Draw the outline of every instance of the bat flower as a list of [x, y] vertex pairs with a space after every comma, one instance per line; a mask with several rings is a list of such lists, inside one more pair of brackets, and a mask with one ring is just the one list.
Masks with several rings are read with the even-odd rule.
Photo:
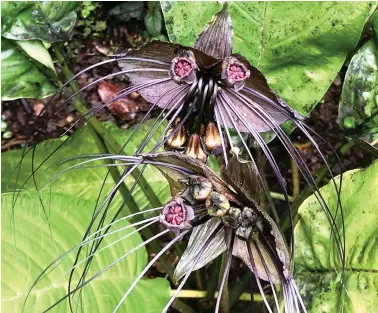
[[[343, 258], [343, 236], [336, 227], [335, 220], [322, 196], [317, 184], [299, 151], [294, 146], [287, 134], [279, 126], [286, 121], [291, 121], [313, 145], [325, 163], [332, 178], [338, 195], [341, 191], [314, 137], [325, 142], [332, 151], [334, 149], [303, 122], [303, 117], [290, 107], [269, 87], [263, 74], [241, 55], [232, 53], [233, 35], [231, 21], [225, 4], [222, 9], [204, 29], [193, 47], [185, 47], [178, 44], [156, 41], [151, 42], [139, 49], [128, 51], [125, 55], [93, 65], [77, 74], [72, 79], [98, 66], [117, 61], [122, 70], [102, 77], [90, 83], [69, 98], [74, 97], [81, 91], [105, 80], [120, 75], [128, 75], [131, 85], [116, 93], [116, 97], [103, 104], [103, 107], [111, 107], [112, 103], [124, 97], [136, 92], [152, 104], [149, 111], [124, 144], [125, 147], [139, 131], [143, 121], [157, 108], [161, 111], [141, 142], [136, 148], [135, 155], [147, 152], [156, 152], [161, 146], [168, 150], [187, 155], [206, 162], [210, 154], [222, 154], [225, 165], [229, 162], [230, 152], [235, 146], [232, 139], [235, 134], [239, 138], [240, 148], [246, 151], [250, 160], [255, 163], [246, 138], [249, 136], [259, 146], [266, 157], [285, 196], [292, 225], [291, 209], [286, 184], [275, 158], [261, 135], [262, 132], [271, 131], [277, 138], [292, 159], [319, 202], [333, 228], [333, 234], [341, 258]], [[258, 183], [270, 206], [270, 197], [261, 174], [257, 172]], [[147, 151], [147, 145], [160, 129], [164, 129], [153, 149]], [[91, 110], [83, 118], [97, 111]], [[342, 212], [341, 205], [337, 212]]]
[[[179, 286], [161, 313], [166, 313], [192, 272], [203, 267], [224, 252], [228, 252], [227, 262], [219, 290], [219, 295], [221, 295], [229, 272], [233, 255], [239, 258], [248, 268], [255, 279], [268, 312], [306, 312], [306, 310], [291, 272], [289, 253], [285, 241], [273, 219], [258, 204], [260, 189], [257, 182], [257, 171], [252, 162], [241, 159], [238, 155], [238, 149], [235, 149], [228, 165], [222, 172], [220, 177], [202, 161], [186, 155], [169, 152], [146, 154], [136, 157], [113, 155], [100, 157], [129, 164], [133, 170], [138, 166], [153, 166], [161, 172], [170, 185], [171, 199], [161, 207], [146, 210], [115, 220], [90, 235], [78, 246], [63, 254], [47, 267], [33, 285], [37, 284], [44, 274], [55, 268], [62, 258], [82, 247], [97, 240], [98, 244], [106, 236], [119, 230], [107, 231], [119, 221], [152, 212], [160, 211], [158, 216], [150, 217], [126, 226], [137, 228], [125, 237], [159, 223], [163, 226], [164, 230], [148, 239], [109, 264], [105, 265], [101, 271], [90, 277], [83, 275], [76, 287], [71, 288], [67, 294], [43, 312], [48, 312], [65, 299], [69, 297], [116, 264], [143, 246], [171, 232], [175, 234], [172, 240], [154, 256], [125, 292], [122, 298], [114, 309], [113, 313], [126, 309], [124, 302], [145, 275], [159, 258], [186, 235], [190, 234], [188, 245], [175, 269], [174, 278]], [[98, 245], [85, 259], [87, 271], [94, 254], [101, 250]], [[262, 281], [269, 283], [273, 300], [269, 302]], [[284, 311], [280, 305], [279, 298], [275, 285], [281, 285], [284, 305]], [[215, 312], [219, 312], [221, 296], [219, 296], [216, 303]], [[109, 211], [105, 210], [100, 219], [104, 219]], [[101, 216], [95, 214], [92, 223]], [[126, 175], [132, 174], [131, 169]]]
[[[271, 130], [291, 157], [322, 207], [332, 228], [332, 234], [339, 259], [344, 267], [344, 239], [335, 222], [336, 216], [332, 215], [311, 173], [301, 155], [279, 125], [290, 120], [316, 148], [323, 161], [327, 164], [313, 136], [324, 140], [302, 122], [303, 118], [286, 104], [268, 85], [262, 73], [254, 67], [241, 55], [232, 53], [233, 35], [230, 17], [225, 6], [205, 28], [192, 48], [177, 44], [157, 41], [151, 42], [139, 49], [128, 51], [125, 55], [93, 65], [77, 74], [72, 79], [96, 67], [107, 63], [118, 62], [122, 70], [105, 76], [90, 83], [69, 98], [75, 97], [79, 92], [100, 82], [118, 75], [128, 75], [131, 84], [102, 106], [107, 108], [113, 102], [136, 91], [152, 105], [142, 123], [153, 110], [160, 109], [159, 114], [132, 156], [90, 156], [91, 160], [112, 159], [126, 166], [121, 178], [94, 213], [93, 222], [89, 226], [82, 245], [87, 242], [90, 230], [100, 218], [97, 240], [92, 246], [93, 255], [111, 226], [103, 227], [112, 199], [126, 177], [141, 165], [143, 167], [135, 177], [134, 188], [147, 165], [152, 165], [161, 170], [171, 186], [172, 199], [161, 208], [152, 209], [161, 211], [159, 216], [149, 220], [138, 229], [159, 223], [167, 227], [164, 231], [146, 240], [146, 244], [172, 231], [177, 235], [162, 251], [155, 256], [129, 289], [114, 311], [118, 310], [124, 300], [155, 261], [176, 242], [182, 239], [187, 233], [192, 233], [186, 250], [175, 271], [175, 277], [181, 280], [179, 291], [192, 271], [205, 265], [221, 253], [227, 250], [230, 254], [225, 270], [229, 271], [232, 255], [240, 258], [250, 269], [256, 280], [269, 312], [273, 312], [261, 286], [261, 280], [268, 281], [271, 287], [276, 311], [281, 312], [274, 285], [281, 283], [286, 312], [306, 312], [292, 276], [288, 250], [275, 222], [259, 205], [260, 191], [269, 200], [269, 195], [245, 138], [249, 135], [260, 146], [275, 174], [285, 197], [291, 221], [291, 210], [285, 182], [277, 163], [260, 133]], [[222, 154], [225, 166], [221, 179], [205, 164], [210, 154]], [[231, 131], [238, 136], [246, 158], [242, 160], [230, 152], [236, 149], [232, 139]], [[77, 286], [68, 288], [67, 298], [93, 279], [86, 279], [86, 270]], [[147, 144], [162, 127], [163, 132], [152, 150], [146, 151]], [[141, 122], [126, 141], [126, 146], [142, 126]], [[114, 223], [131, 193], [111, 219]], [[335, 189], [339, 197], [340, 189], [334, 180]], [[155, 152], [162, 147], [169, 151], [162, 153]], [[83, 118], [97, 111], [91, 110]], [[336, 212], [342, 213], [341, 204]], [[93, 260], [89, 257], [87, 268]], [[227, 274], [220, 287], [223, 288]], [[174, 296], [166, 308], [172, 303]]]
[[[292, 222], [291, 209], [286, 184], [276, 160], [262, 136], [262, 132], [271, 131], [277, 138], [293, 161], [321, 205], [333, 230], [333, 234], [340, 258], [343, 259], [344, 242], [343, 235], [336, 227], [335, 219], [328, 207], [304, 159], [280, 126], [284, 122], [291, 121], [313, 145], [326, 165], [339, 197], [340, 189], [315, 139], [323, 141], [334, 152], [332, 147], [303, 122], [303, 117], [290, 107], [269, 87], [263, 74], [241, 55], [232, 53], [233, 35], [231, 21], [225, 4], [222, 9], [204, 29], [193, 47], [185, 47], [181, 45], [167, 42], [153, 41], [138, 49], [131, 50], [115, 59], [106, 60], [91, 66], [77, 74], [61, 88], [65, 87], [74, 79], [90, 70], [102, 65], [117, 62], [122, 69], [91, 82], [72, 95], [69, 99], [77, 96], [79, 92], [103, 81], [119, 75], [127, 75], [131, 84], [128, 88], [118, 91], [115, 97], [97, 108], [87, 112], [82, 118], [85, 118], [104, 107], [111, 107], [113, 102], [136, 92], [152, 104], [149, 111], [125, 142], [124, 146], [128, 145], [153, 110], [160, 109], [159, 113], [152, 125], [136, 148], [135, 155], [148, 152], [155, 152], [163, 146], [168, 150], [187, 155], [205, 162], [210, 154], [222, 154], [225, 165], [229, 162], [230, 152], [235, 146], [232, 139], [235, 134], [239, 139], [239, 147], [246, 151], [250, 160], [255, 163], [246, 138], [252, 138], [265, 155], [276, 177], [287, 204], [291, 226]], [[258, 183], [270, 207], [270, 196], [261, 174], [257, 172]], [[155, 134], [163, 130], [153, 149], [147, 151], [147, 146]], [[339, 200], [339, 208], [336, 212], [343, 212]], [[25, 155], [35, 149], [26, 149]], [[33, 177], [35, 171], [40, 168], [40, 164], [29, 178]], [[42, 163], [52, 156], [50, 154]]]
[[[165, 42], [154, 41], [137, 50], [132, 50], [118, 60], [119, 65], [128, 76], [132, 84], [132, 89], [136, 88], [141, 95], [152, 104], [152, 108], [161, 108], [161, 117], [159, 124], [167, 120], [162, 137], [154, 150], [164, 145], [166, 149], [186, 154], [205, 162], [210, 154], [218, 154], [223, 151], [226, 163], [228, 162], [228, 152], [232, 146], [231, 136], [229, 131], [230, 127], [241, 136], [246, 133], [261, 139], [259, 133], [277, 128], [281, 124], [290, 119], [299, 121], [303, 118], [291, 108], [270, 89], [262, 73], [239, 54], [232, 54], [233, 35], [231, 21], [227, 11], [227, 5], [224, 5], [222, 11], [218, 13], [201, 34], [193, 48]], [[156, 131], [156, 127], [151, 129], [146, 138]], [[143, 144], [136, 152], [142, 152]]]

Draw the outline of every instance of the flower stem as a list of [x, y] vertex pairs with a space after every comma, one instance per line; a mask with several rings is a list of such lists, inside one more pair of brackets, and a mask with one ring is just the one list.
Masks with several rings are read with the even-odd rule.
[[241, 281], [236, 282], [233, 284], [231, 284], [230, 289], [229, 304], [231, 308], [232, 308], [235, 302], [240, 298], [243, 293], [243, 291], [247, 289], [251, 282], [251, 275], [245, 274], [245, 276], [244, 274], [240, 280]]
[[221, 257], [217, 257], [212, 267], [211, 276], [208, 282], [207, 287], [206, 293], [205, 300], [209, 301], [213, 299], [215, 294], [217, 290], [218, 280], [221, 263]]
[[260, 199], [262, 205], [266, 211], [268, 211], [270, 207], [275, 221], [279, 226], [279, 217], [273, 200], [270, 192], [268, 183], [266, 179], [265, 171], [265, 167], [267, 160], [266, 156], [262, 152], [260, 148], [257, 152], [257, 163], [258, 169], [260, 173], [262, 181], [267, 191], [267, 197], [262, 191]]
[[[172, 306], [173, 308], [181, 313], [196, 313], [196, 311], [188, 305], [179, 299], [175, 298], [177, 299], [172, 303]], [[174, 294], [173, 292], [172, 296]]]
[[[283, 194], [275, 192], [270, 192], [270, 196], [274, 199], [281, 200], [285, 201], [285, 196]], [[291, 202], [295, 201], [294, 200], [292, 196], [288, 196], [288, 200]]]

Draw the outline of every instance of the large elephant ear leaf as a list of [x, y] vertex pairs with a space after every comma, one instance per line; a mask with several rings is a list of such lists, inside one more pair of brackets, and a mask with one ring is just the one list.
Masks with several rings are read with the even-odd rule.
[[[300, 219], [295, 229], [295, 276], [307, 303], [308, 311], [312, 313], [331, 312], [366, 313], [376, 312], [378, 307], [378, 234], [377, 230], [378, 220], [378, 161], [376, 161], [366, 169], [349, 171], [343, 174], [342, 183], [341, 199], [343, 207], [345, 234], [345, 275], [343, 284], [340, 262], [335, 258], [336, 250], [331, 239], [332, 230], [318, 202], [314, 196], [310, 196], [301, 206], [298, 211]], [[338, 200], [332, 181], [321, 189], [322, 194], [333, 215], [337, 212]], [[335, 220], [337, 228], [342, 229], [342, 220], [340, 211]]]
[[375, 13], [372, 20], [373, 24], [374, 35], [353, 57], [349, 65], [344, 82], [339, 108], [338, 122], [340, 126], [346, 133], [350, 135], [353, 140], [360, 140], [365, 142], [375, 148], [378, 154], [378, 14]]
[[[39, 282], [33, 288], [23, 309], [26, 295], [32, 284], [46, 266], [60, 255], [81, 242], [83, 234], [91, 219], [96, 197], [93, 201], [61, 193], [40, 193], [29, 191], [20, 193], [15, 205], [13, 205], [13, 193], [2, 194], [2, 218], [1, 241], [2, 251], [6, 257], [2, 259], [2, 312], [43, 312], [67, 294], [67, 283], [70, 270], [75, 259], [75, 253], [68, 254], [50, 268]], [[82, 304], [86, 312], [111, 312], [127, 289], [134, 281], [147, 264], [147, 252], [145, 248], [141, 248], [119, 262], [103, 273], [83, 288]], [[170, 286], [167, 280], [160, 278], [144, 279], [135, 288], [124, 304], [130, 312], [141, 312], [160, 313], [170, 297]], [[96, 274], [117, 259], [141, 243], [142, 239], [138, 233], [131, 234], [131, 228], [125, 229], [129, 224], [124, 220], [113, 226], [117, 231], [105, 238], [103, 244], [108, 248], [97, 252], [88, 273], [88, 278]], [[70, 312], [68, 301], [63, 301], [49, 311], [54, 312]], [[84, 255], [79, 261], [72, 283], [77, 285], [85, 263], [79, 263], [84, 259]], [[73, 304], [76, 308], [78, 297], [74, 297]], [[152, 298], [147, 302], [142, 300], [148, 297]], [[45, 203], [45, 212], [41, 204]]]

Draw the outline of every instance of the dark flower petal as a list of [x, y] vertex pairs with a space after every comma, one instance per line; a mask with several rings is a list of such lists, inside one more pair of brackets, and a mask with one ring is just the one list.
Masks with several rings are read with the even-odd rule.
[[222, 59], [226, 57], [231, 55], [232, 51], [233, 41], [233, 33], [231, 19], [228, 14], [227, 7], [227, 2], [223, 7], [222, 11], [216, 14], [213, 19], [206, 27], [197, 40], [193, 47], [217, 59]]
[[[254, 199], [259, 199], [259, 191], [260, 193], [259, 183], [257, 177], [258, 170], [254, 163], [250, 160], [245, 160], [240, 157], [238, 148], [234, 148], [233, 155], [228, 164], [226, 169], [222, 173], [222, 178], [231, 185], [237, 184], [239, 186], [241, 195], [248, 194]], [[228, 181], [232, 176], [233, 181]]]
[[[265, 251], [271, 249], [271, 256], [274, 256], [281, 265], [281, 273], [286, 277], [289, 275], [290, 261], [288, 250], [282, 234], [274, 221], [259, 205], [255, 199], [255, 195], [247, 188], [255, 188], [251, 190], [256, 190], [257, 187], [253, 187], [255, 183], [257, 183], [256, 175], [253, 175], [258, 170], [253, 167], [252, 162], [239, 162], [237, 157], [235, 156], [230, 159], [229, 164], [222, 174], [224, 178], [233, 188], [236, 192], [239, 199], [246, 205], [248, 205], [255, 210], [263, 221], [263, 230], [261, 235], [263, 240], [251, 239], [257, 241], [260, 247], [261, 244]], [[248, 253], [246, 245], [239, 254], [239, 257], [246, 260], [248, 259]], [[254, 177], [249, 177], [246, 175], [240, 175], [243, 173], [249, 173]], [[266, 247], [270, 244], [270, 248]], [[264, 267], [262, 270], [265, 273]]]
[[[171, 64], [171, 61], [174, 56], [177, 46], [173, 44], [154, 41], [137, 50], [131, 50], [127, 53], [127, 57], [136, 57], [132, 60], [124, 60], [120, 59], [118, 63], [122, 70], [143, 69], [165, 69], [166, 71], [157, 72], [155, 71], [139, 71], [131, 73], [126, 73], [133, 85], [142, 84], [147, 81], [150, 81], [156, 79], [166, 79], [168, 80], [155, 85], [138, 90], [142, 97], [149, 102], [154, 103], [162, 97], [158, 104], [163, 108], [166, 103], [170, 103], [173, 99], [174, 93], [173, 93], [162, 96], [170, 90], [174, 89], [177, 85], [172, 79], [171, 81], [169, 72]], [[147, 60], [153, 60], [158, 62], [150, 62]]]
[[[255, 263], [257, 269], [257, 273], [259, 278], [265, 281], [269, 281], [268, 277], [275, 284], [280, 284], [280, 275], [276, 268], [275, 263], [271, 258], [265, 247], [258, 241], [257, 242], [261, 251], [268, 269], [270, 277], [266, 273], [263, 263], [260, 258], [258, 252], [254, 247], [252, 243], [253, 239], [251, 239], [252, 252]], [[251, 262], [248, 253], [247, 244], [251, 244], [249, 242], [242, 240], [236, 237], [234, 243], [232, 254], [237, 257], [241, 259], [248, 268], [253, 271]], [[226, 232], [226, 240], [228, 240], [231, 235], [231, 232]]]
[[[172, 60], [176, 57], [182, 54], [182, 51], [190, 51], [194, 54], [197, 65], [201, 68], [207, 68], [211, 67], [219, 61], [207, 55], [202, 52], [192, 48], [170, 43], [158, 41], [152, 41], [139, 49], [129, 50], [126, 55], [127, 58], [130, 57], [135, 59], [124, 59], [120, 58], [118, 62], [119, 66], [124, 70], [141, 69], [141, 70], [127, 74], [132, 84], [137, 85], [156, 79], [165, 80], [160, 83], [150, 86], [146, 86], [138, 90], [142, 97], [151, 103], [155, 103], [159, 100], [157, 104], [160, 107], [169, 109], [176, 104], [175, 93], [168, 93], [179, 86], [171, 77]], [[168, 71], [148, 71], [148, 69], [159, 69]]]
[[[163, 153], [147, 154], [142, 155], [145, 159], [156, 162], [161, 162], [163, 165], [156, 164], [152, 164], [159, 169], [168, 180], [174, 191], [173, 196], [177, 195], [177, 192], [185, 189], [185, 185], [181, 181], [186, 179], [188, 175], [193, 175], [193, 174], [205, 177], [210, 180], [214, 188], [217, 192], [227, 194], [228, 197], [233, 197], [233, 193], [227, 184], [222, 179], [218, 177], [216, 173], [202, 162], [201, 161], [185, 155], [172, 152], [161, 152]], [[188, 174], [178, 172], [171, 166], [176, 166], [184, 168], [188, 170]]]
[[[194, 228], [191, 235], [186, 249], [179, 262], [176, 267], [174, 274], [174, 278], [176, 282], [187, 273], [190, 269], [194, 261], [197, 257], [199, 252], [204, 245], [210, 234], [218, 227], [220, 223], [220, 219], [213, 218], [205, 223]], [[222, 228], [218, 233], [212, 240], [207, 248], [198, 261], [194, 268], [196, 270], [201, 268], [217, 257], [226, 250], [227, 247], [225, 242], [224, 235], [224, 229]]]
[[[224, 92], [226, 99], [222, 102], [229, 107], [231, 107], [226, 103], [231, 102], [234, 108], [230, 108], [233, 120], [235, 120], [239, 131], [244, 132], [250, 132], [249, 131], [245, 124], [238, 117], [233, 111], [237, 109], [237, 113], [242, 115], [247, 122], [258, 132], [263, 132], [268, 131], [272, 129], [271, 125], [268, 125], [264, 119], [256, 113], [243, 101], [242, 96], [248, 97], [255, 105], [260, 107], [275, 120], [275, 122], [279, 125], [285, 122], [289, 119], [287, 116], [274, 106], [267, 101], [251, 94], [250, 93], [241, 95], [240, 93], [230, 90], [225, 89]], [[222, 124], [230, 128], [234, 128], [232, 123], [226, 113], [224, 116], [225, 121]], [[276, 97], [275, 100], [270, 99], [270, 101], [275, 101], [275, 103], [280, 105]], [[275, 93], [271, 92], [272, 98]], [[246, 83], [251, 79], [250, 77]]]

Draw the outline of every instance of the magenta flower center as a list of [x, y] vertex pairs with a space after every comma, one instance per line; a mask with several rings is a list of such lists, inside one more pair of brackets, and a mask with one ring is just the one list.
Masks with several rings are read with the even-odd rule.
[[234, 81], [243, 80], [246, 76], [246, 71], [241, 65], [235, 64], [233, 64], [229, 66], [228, 72], [228, 76], [234, 80]]
[[168, 211], [165, 216], [166, 221], [172, 224], [173, 225], [179, 225], [183, 222], [183, 218], [184, 214], [183, 210], [181, 206], [175, 206], [170, 208], [169, 207]]
[[174, 68], [174, 72], [178, 77], [182, 78], [186, 76], [191, 72], [193, 68], [190, 62], [181, 59], [175, 64]]

